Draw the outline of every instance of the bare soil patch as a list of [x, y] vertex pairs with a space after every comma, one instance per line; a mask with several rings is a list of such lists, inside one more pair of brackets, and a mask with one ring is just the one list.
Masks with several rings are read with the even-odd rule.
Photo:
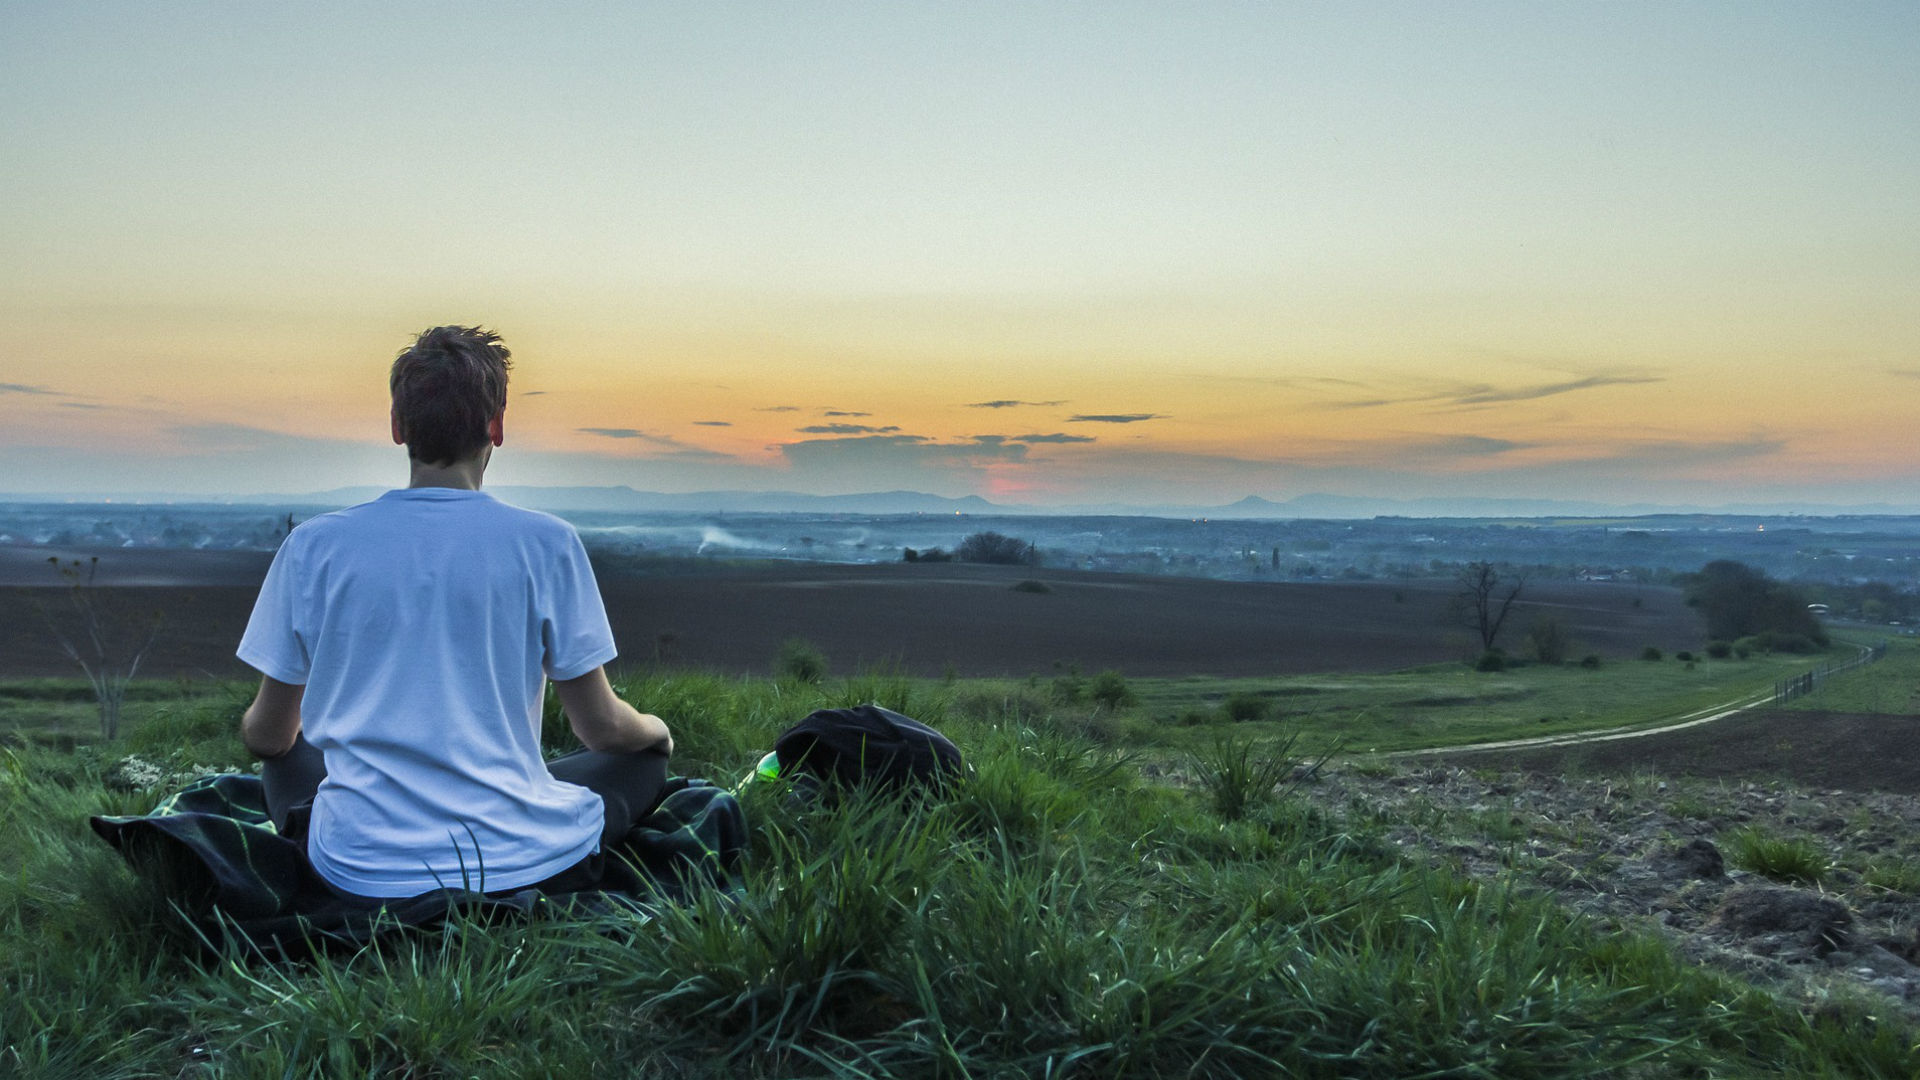
[[1507, 769], [1534, 774], [1567, 774], [1619, 777], [1642, 773], [1734, 782], [1773, 779], [1808, 788], [1920, 795], [1920, 716], [1777, 710], [1757, 710], [1698, 727], [1648, 736], [1567, 746], [1451, 754], [1457, 764]]
[[[1257, 583], [984, 566], [842, 565], [807, 564], [710, 576], [662, 578], [603, 577], [601, 583], [625, 657], [753, 673], [765, 671], [781, 640], [799, 635], [817, 644], [839, 672], [888, 663], [919, 675], [1021, 676], [1065, 663], [1089, 672], [1113, 668], [1135, 676], [1219, 675], [1234, 676], [1389, 670], [1461, 658], [1473, 649], [1465, 632], [1446, 610], [1455, 590], [1447, 583]], [[1537, 603], [1516, 608], [1517, 627], [1546, 610], [1574, 625], [1583, 648], [1608, 655], [1631, 655], [1651, 642], [1667, 649], [1698, 646], [1697, 618], [1671, 590], [1568, 583], [1539, 589]], [[1012, 587], [1027, 578], [1045, 583], [1047, 593], [1018, 591]]]

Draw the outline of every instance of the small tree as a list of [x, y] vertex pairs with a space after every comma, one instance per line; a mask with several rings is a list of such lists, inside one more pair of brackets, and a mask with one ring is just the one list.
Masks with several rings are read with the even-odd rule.
[[1479, 561], [1465, 565], [1457, 575], [1462, 589], [1456, 598], [1456, 606], [1463, 612], [1466, 623], [1478, 633], [1483, 651], [1492, 650], [1514, 604], [1520, 595], [1525, 583], [1524, 577], [1517, 574], [1503, 576], [1491, 562]]
[[1829, 641], [1817, 618], [1808, 608], [1805, 596], [1792, 586], [1774, 580], [1760, 570], [1732, 560], [1714, 560], [1684, 580], [1687, 603], [1701, 611], [1707, 623], [1707, 635], [1712, 639], [1731, 641], [1771, 632], [1802, 637], [1823, 648]]
[[77, 559], [64, 563], [55, 555], [47, 559], [64, 581], [72, 617], [65, 627], [42, 607], [41, 613], [61, 650], [84, 670], [96, 699], [102, 739], [111, 740], [118, 737], [127, 688], [157, 638], [162, 622], [158, 612], [141, 615], [116, 610], [105, 590], [97, 585], [98, 555], [84, 563]]

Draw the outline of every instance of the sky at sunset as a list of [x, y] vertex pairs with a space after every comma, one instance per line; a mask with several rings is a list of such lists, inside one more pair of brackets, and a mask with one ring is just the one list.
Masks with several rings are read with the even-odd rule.
[[386, 366], [417, 330], [446, 322], [494, 327], [516, 356], [506, 435], [489, 483], [842, 493], [907, 489], [1025, 504], [1226, 503], [1246, 495], [1503, 496], [1706, 505], [1761, 501], [1920, 504], [1920, 4], [1900, 3], [1062, 3], [452, 4], [66, 3], [10, 0], [0, 23], [0, 493], [294, 493], [405, 481], [405, 455], [387, 440]]

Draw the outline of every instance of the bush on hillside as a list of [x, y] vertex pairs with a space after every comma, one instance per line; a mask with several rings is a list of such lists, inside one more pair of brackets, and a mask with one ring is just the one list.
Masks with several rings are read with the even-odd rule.
[[1800, 634], [1767, 631], [1742, 638], [1734, 644], [1736, 649], [1744, 648], [1749, 652], [1803, 654], [1819, 652], [1825, 646], [1825, 638], [1816, 639]]
[[1039, 565], [1038, 551], [1032, 543], [990, 531], [984, 531], [968, 535], [955, 550], [955, 557], [962, 562], [1008, 565]]
[[786, 640], [781, 645], [776, 656], [775, 667], [776, 674], [802, 683], [818, 684], [827, 676], [828, 668], [825, 656], [814, 644], [804, 638], [794, 637]]
[[1119, 670], [1106, 670], [1095, 676], [1088, 689], [1088, 695], [1093, 701], [1110, 709], [1117, 709], [1131, 706], [1137, 702], [1137, 696]]
[[1222, 711], [1227, 718], [1234, 722], [1250, 722], [1262, 720], [1268, 716], [1272, 702], [1256, 693], [1243, 691], [1230, 694], [1222, 703]]
[[1564, 621], [1550, 616], [1535, 621], [1529, 628], [1525, 638], [1528, 650], [1539, 663], [1551, 665], [1556, 665], [1565, 661], [1571, 651], [1571, 638]]

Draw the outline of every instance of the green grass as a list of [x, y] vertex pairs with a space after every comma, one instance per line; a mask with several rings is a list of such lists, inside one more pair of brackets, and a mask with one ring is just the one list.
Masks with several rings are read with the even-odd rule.
[[1896, 858], [1884, 858], [1875, 860], [1867, 865], [1862, 875], [1864, 881], [1868, 884], [1884, 890], [1920, 897], [1920, 860]]
[[[1195, 710], [1217, 713], [1231, 702], [1245, 715], [1252, 700], [1266, 702], [1266, 719], [1242, 725], [1266, 735], [1298, 727], [1304, 748], [1314, 753], [1340, 742], [1349, 752], [1391, 751], [1570, 733], [1616, 726], [1645, 726], [1770, 688], [1778, 680], [1812, 666], [1806, 657], [1757, 656], [1744, 660], [1712, 661], [1694, 665], [1617, 662], [1589, 670], [1576, 664], [1523, 666], [1500, 672], [1476, 672], [1464, 664], [1438, 664], [1393, 673], [1290, 676], [1259, 679], [1129, 678], [1139, 699], [1138, 712], [1174, 729], [1181, 714]], [[1166, 735], [1171, 744], [1191, 751], [1211, 740], [1204, 725], [1188, 736]], [[1850, 672], [1834, 680], [1837, 688], [1855, 676]]]
[[[0, 680], [0, 743], [28, 741], [66, 745], [93, 740], [100, 727], [93, 692], [83, 678], [40, 678]], [[209, 696], [227, 702], [242, 691], [237, 684], [178, 679], [138, 680], [128, 685], [122, 723], [130, 731], [157, 717], [182, 707], [192, 709]]]
[[[167, 910], [83, 824], [87, 813], [137, 811], [155, 794], [109, 789], [105, 767], [137, 742], [149, 754], [238, 758], [231, 730], [245, 688], [178, 702], [113, 748], [12, 747], [0, 755], [0, 1075], [24, 1077], [1231, 1077], [1906, 1077], [1920, 1045], [1914, 1030], [1841, 1001], [1807, 1013], [1750, 986], [1682, 964], [1661, 942], [1624, 926], [1574, 916], [1496, 876], [1468, 880], [1320, 815], [1257, 777], [1235, 816], [1200, 789], [1145, 781], [1127, 729], [1089, 726], [1109, 713], [1060, 711], [1008, 685], [915, 681], [885, 672], [818, 683], [663, 675], [619, 681], [622, 693], [675, 723], [681, 768], [731, 781], [783, 726], [817, 706], [873, 698], [938, 724], [964, 749], [973, 771], [946, 801], [863, 799], [832, 809], [792, 809], [770, 788], [749, 789], [752, 848], [740, 903], [711, 897], [646, 918], [483, 925], [462, 921], [357, 952], [289, 966], [195, 952]], [[1251, 722], [1221, 728], [1250, 762], [1293, 760]]]
[[1742, 828], [1724, 837], [1723, 848], [1726, 860], [1732, 865], [1782, 882], [1817, 885], [1831, 868], [1825, 852], [1818, 844], [1804, 838], [1780, 836], [1757, 828]]
[[[1887, 641], [1888, 649], [1882, 660], [1838, 674], [1825, 681], [1811, 694], [1796, 699], [1785, 707], [1802, 710], [1891, 714], [1907, 716], [1920, 714], [1920, 641], [1908, 638], [1895, 638]], [[1840, 643], [1830, 655], [1837, 660], [1851, 656], [1854, 650], [1852, 643]], [[1817, 661], [1802, 658], [1798, 671], [1811, 670]], [[1873, 644], [1886, 639], [1874, 638], [1859, 643]]]

